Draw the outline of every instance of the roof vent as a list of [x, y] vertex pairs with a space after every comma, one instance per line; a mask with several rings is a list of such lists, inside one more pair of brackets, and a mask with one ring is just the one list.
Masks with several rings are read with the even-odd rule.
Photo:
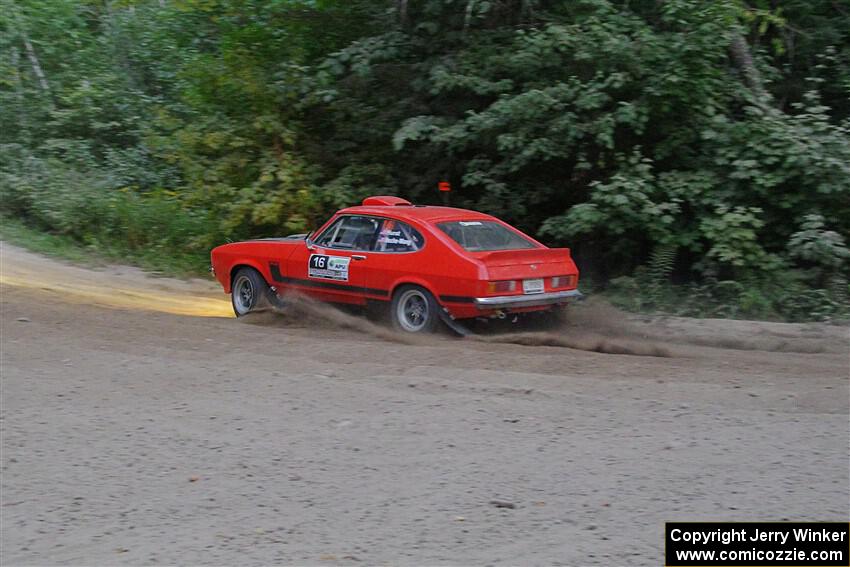
[[372, 196], [363, 200], [362, 205], [365, 206], [411, 206], [412, 203], [404, 199], [393, 196]]

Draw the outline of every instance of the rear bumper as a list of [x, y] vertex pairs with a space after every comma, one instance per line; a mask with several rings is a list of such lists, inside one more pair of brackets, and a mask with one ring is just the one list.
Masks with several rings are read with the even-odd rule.
[[530, 295], [519, 295], [488, 297], [480, 297], [474, 298], [474, 303], [479, 310], [519, 308], [540, 306], [567, 303], [581, 299], [584, 295], [576, 289], [563, 291], [542, 293]]

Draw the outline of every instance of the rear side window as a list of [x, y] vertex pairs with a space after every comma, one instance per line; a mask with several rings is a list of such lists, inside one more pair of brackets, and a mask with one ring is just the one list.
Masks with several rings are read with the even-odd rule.
[[421, 249], [424, 244], [424, 240], [421, 234], [414, 228], [403, 222], [391, 219], [385, 219], [379, 232], [375, 247], [375, 251], [382, 252], [412, 252]]
[[520, 234], [496, 222], [483, 220], [484, 221], [458, 221], [438, 223], [437, 227], [439, 228], [467, 251], [493, 251], [537, 248], [535, 244]]
[[343, 216], [336, 221], [314, 242], [319, 246], [340, 249], [366, 251], [371, 250], [377, 236], [378, 230], [382, 223], [382, 219], [362, 216]]

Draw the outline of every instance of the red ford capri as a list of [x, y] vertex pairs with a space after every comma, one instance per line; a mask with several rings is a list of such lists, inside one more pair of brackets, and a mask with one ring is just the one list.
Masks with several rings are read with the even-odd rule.
[[231, 294], [233, 307], [239, 317], [295, 291], [321, 301], [359, 305], [382, 302], [388, 306], [394, 327], [412, 333], [432, 331], [441, 319], [457, 330], [456, 320], [484, 317], [502, 317], [510, 313], [549, 310], [580, 298], [577, 269], [568, 248], [549, 248], [493, 216], [458, 208], [416, 205], [398, 197], [378, 196], [366, 198], [361, 205], [340, 210], [314, 233], [231, 243], [214, 248], [211, 254], [212, 270], [225, 292]]

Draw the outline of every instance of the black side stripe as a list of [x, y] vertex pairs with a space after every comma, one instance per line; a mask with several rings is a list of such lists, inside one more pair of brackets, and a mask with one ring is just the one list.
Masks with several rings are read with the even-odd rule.
[[462, 296], [440, 295], [439, 297], [441, 301], [445, 302], [454, 303], [474, 303], [474, 297]]
[[314, 288], [353, 292], [384, 297], [389, 296], [389, 291], [380, 289], [336, 283], [315, 280], [311, 280], [288, 277], [284, 277], [280, 272], [279, 264], [274, 263], [270, 263], [270, 271], [273, 279], [278, 283], [282, 283]]
[[375, 295], [384, 297], [389, 295], [389, 291], [380, 289], [327, 282], [285, 277], [281, 280], [277, 280], [281, 283], [286, 283], [306, 287], [326, 289], [341, 291], [347, 291], [371, 295]]
[[279, 264], [276, 262], [270, 262], [270, 270], [272, 277], [275, 281], [282, 282], [284, 278], [280, 271]]

